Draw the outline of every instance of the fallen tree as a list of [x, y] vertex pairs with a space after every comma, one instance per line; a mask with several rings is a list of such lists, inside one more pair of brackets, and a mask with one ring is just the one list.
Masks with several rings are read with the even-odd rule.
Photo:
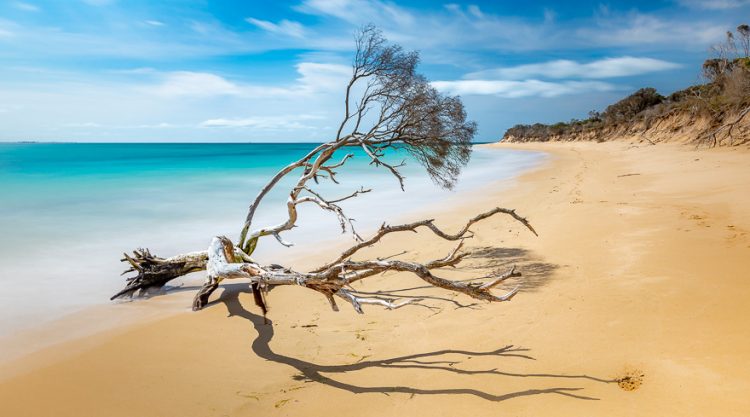
[[[303, 157], [280, 170], [260, 191], [250, 205], [236, 245], [224, 236], [213, 237], [208, 250], [163, 258], [152, 255], [147, 249], [139, 249], [121, 259], [131, 267], [124, 273], [135, 272], [123, 289], [114, 295], [112, 299], [140, 294], [154, 287], [160, 288], [171, 280], [191, 272], [207, 270], [206, 282], [193, 299], [193, 310], [199, 310], [206, 305], [211, 294], [224, 279], [243, 278], [249, 280], [257, 304], [266, 312], [265, 296], [269, 288], [278, 285], [297, 285], [317, 291], [326, 297], [334, 310], [338, 310], [335, 297], [348, 302], [361, 314], [364, 303], [395, 309], [415, 301], [361, 296], [351, 289], [351, 284], [386, 271], [399, 271], [412, 273], [431, 285], [488, 301], [508, 301], [518, 292], [517, 288], [498, 296], [491, 291], [504, 280], [521, 275], [515, 269], [481, 282], [458, 282], [438, 277], [431, 271], [436, 268], [458, 265], [467, 254], [460, 251], [464, 240], [472, 236], [470, 227], [477, 222], [498, 214], [508, 215], [536, 234], [529, 222], [510, 209], [494, 208], [469, 219], [462, 229], [452, 235], [438, 228], [432, 219], [394, 226], [383, 225], [371, 238], [363, 239], [354, 228], [354, 223], [338, 203], [371, 191], [363, 188], [338, 198], [326, 198], [314, 187], [320, 181], [331, 181], [337, 185], [336, 174], [354, 154], [348, 153], [334, 160], [335, 152], [353, 148], [361, 149], [372, 165], [389, 170], [403, 191], [405, 179], [399, 169], [404, 163], [394, 164], [387, 160], [386, 153], [395, 150], [406, 151], [423, 166], [436, 184], [444, 188], [452, 188], [461, 170], [469, 160], [476, 125], [468, 119], [460, 98], [440, 94], [415, 70], [419, 60], [417, 52], [404, 52], [400, 46], [388, 44], [376, 28], [368, 26], [358, 33], [351, 77], [346, 87], [343, 118], [334, 139], [316, 147]], [[336, 215], [343, 233], [349, 231], [357, 242], [335, 259], [313, 270], [300, 272], [275, 264], [265, 265], [253, 260], [252, 255], [261, 239], [271, 236], [284, 246], [292, 246], [282, 235], [294, 227], [298, 220], [298, 205], [311, 204]], [[393, 259], [352, 260], [359, 251], [376, 244], [386, 235], [403, 232], [413, 232], [421, 228], [428, 229], [438, 238], [459, 243], [445, 257], [422, 263]], [[287, 195], [285, 219], [275, 225], [253, 228], [253, 221], [257, 209], [269, 192], [285, 177], [294, 174], [299, 176]]]

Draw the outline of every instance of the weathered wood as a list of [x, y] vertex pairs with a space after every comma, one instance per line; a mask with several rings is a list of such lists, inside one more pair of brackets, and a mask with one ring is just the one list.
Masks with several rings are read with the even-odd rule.
[[[362, 298], [345, 289], [353, 283], [384, 271], [396, 271], [412, 273], [433, 286], [461, 293], [476, 299], [495, 302], [508, 301], [517, 294], [518, 288], [499, 296], [493, 294], [491, 290], [508, 278], [521, 276], [514, 267], [509, 271], [486, 282], [457, 282], [435, 276], [429, 269], [458, 265], [466, 254], [459, 252], [463, 240], [444, 258], [422, 263], [390, 259], [381, 259], [361, 261], [353, 261], [348, 258], [364, 246], [360, 243], [347, 250], [335, 261], [309, 272], [299, 272], [274, 265], [266, 266], [250, 261], [239, 260], [235, 253], [237, 249], [228, 238], [221, 236], [213, 238], [207, 252], [206, 270], [207, 274], [206, 281], [193, 300], [193, 310], [199, 310], [206, 306], [210, 296], [224, 279], [248, 279], [254, 292], [255, 300], [265, 314], [267, 310], [261, 289], [279, 285], [298, 285], [318, 291], [332, 301], [332, 295], [348, 301], [361, 314], [363, 304], [379, 305], [392, 310], [416, 302], [374, 297]], [[438, 236], [446, 240], [465, 239], [470, 225], [500, 213], [511, 215], [516, 220], [530, 228], [527, 221], [511, 210], [496, 208], [472, 218], [458, 233], [450, 234], [442, 231], [429, 220], [389, 227], [384, 226], [371, 238], [363, 242], [370, 246], [378, 242], [386, 234], [412, 230], [425, 225]], [[338, 309], [333, 301], [332, 308]]]
[[[507, 301], [517, 294], [518, 288], [500, 295], [492, 294], [495, 287], [508, 278], [521, 275], [514, 269], [487, 282], [458, 282], [436, 276], [431, 269], [459, 264], [467, 254], [460, 251], [464, 239], [472, 237], [470, 226], [498, 214], [506, 215], [536, 234], [530, 223], [513, 210], [497, 207], [472, 217], [459, 231], [450, 234], [437, 227], [431, 219], [395, 226], [383, 225], [370, 239], [363, 239], [354, 228], [353, 221], [338, 203], [370, 192], [363, 187], [340, 198], [327, 198], [314, 188], [320, 179], [328, 179], [337, 185], [336, 174], [353, 155], [349, 153], [337, 162], [332, 160], [336, 152], [351, 147], [361, 148], [373, 166], [387, 168], [404, 190], [405, 178], [399, 170], [406, 162], [391, 163], [386, 160], [386, 151], [394, 148], [405, 149], [421, 164], [435, 183], [444, 188], [451, 188], [469, 157], [476, 125], [466, 119], [466, 113], [459, 98], [442, 95], [422, 76], [414, 71], [419, 60], [416, 53], [404, 52], [398, 45], [388, 45], [377, 29], [367, 26], [356, 39], [357, 49], [352, 69], [352, 76], [346, 90], [344, 117], [334, 139], [318, 146], [298, 160], [284, 167], [263, 186], [249, 207], [236, 247], [226, 236], [213, 237], [208, 250], [167, 258], [152, 256], [148, 250], [138, 250], [123, 259], [137, 275], [128, 279], [126, 287], [111, 298], [115, 298], [163, 285], [172, 279], [194, 271], [206, 270], [206, 281], [193, 300], [193, 310], [199, 310], [206, 306], [211, 295], [224, 279], [246, 279], [253, 290], [255, 300], [265, 314], [267, 310], [265, 295], [270, 286], [297, 285], [313, 290], [325, 296], [334, 310], [338, 309], [334, 297], [348, 301], [359, 314], [363, 312], [362, 305], [377, 305], [390, 309], [397, 309], [416, 301], [358, 296], [349, 287], [352, 283], [386, 271], [410, 272], [433, 286], [464, 294], [473, 298], [493, 302]], [[292, 246], [281, 236], [296, 226], [299, 219], [298, 205], [310, 203], [336, 215], [342, 231], [350, 231], [358, 242], [332, 261], [306, 272], [300, 272], [276, 265], [262, 265], [251, 257], [261, 238], [272, 236], [284, 246]], [[402, 232], [414, 232], [420, 228], [427, 228], [438, 238], [459, 243], [447, 256], [421, 263], [396, 259], [401, 254], [382, 259], [353, 261], [352, 257], [364, 248], [375, 245], [386, 235]], [[285, 217], [278, 224], [251, 229], [257, 208], [264, 198], [283, 178], [295, 174], [299, 176], [287, 195]], [[362, 91], [361, 97], [357, 98], [351, 94]]]
[[131, 296], [138, 291], [144, 292], [151, 288], [160, 288], [173, 279], [197, 271], [205, 270], [209, 254], [205, 251], [187, 253], [168, 258], [162, 258], [152, 255], [148, 249], [136, 249], [131, 256], [124, 252], [124, 258], [120, 261], [127, 262], [131, 267], [123, 273], [138, 272], [135, 276], [127, 278], [127, 285], [120, 291], [111, 297], [110, 300], [125, 296]]

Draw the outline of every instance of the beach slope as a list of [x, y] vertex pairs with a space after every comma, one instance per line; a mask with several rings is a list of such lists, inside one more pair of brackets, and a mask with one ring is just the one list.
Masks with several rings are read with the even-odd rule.
[[[741, 416], [750, 408], [750, 333], [746, 321], [750, 312], [750, 155], [745, 150], [696, 150], [676, 145], [637, 146], [621, 142], [600, 143], [558, 143], [491, 146], [549, 152], [549, 161], [508, 188], [490, 187], [461, 206], [427, 208], [426, 217], [436, 213], [437, 223], [450, 230], [459, 227], [464, 219], [493, 206], [515, 208], [530, 219], [540, 234], [535, 237], [507, 218], [496, 217], [474, 227], [476, 236], [466, 244], [474, 253], [460, 269], [441, 271], [440, 276], [466, 280], [517, 264], [525, 276], [509, 285], [522, 285], [522, 292], [509, 303], [476, 304], [466, 297], [423, 288], [419, 280], [404, 274], [385, 275], [358, 290], [383, 288], [424, 298], [423, 303], [390, 312], [371, 307], [359, 316], [344, 305], [339, 313], [330, 312], [325, 299], [299, 288], [279, 288], [269, 294], [271, 323], [266, 325], [242, 283], [229, 283], [207, 310], [196, 313], [186, 311], [45, 349], [0, 367], [0, 402], [5, 416], [270, 416], [393, 415], [416, 416], [496, 415], [561, 416], [704, 415]], [[383, 242], [370, 253], [385, 257], [412, 248], [405, 258], [427, 259], [446, 253], [452, 246], [421, 234], [407, 234]], [[157, 303], [163, 298], [189, 305], [193, 291], [182, 291], [147, 301]], [[135, 305], [126, 303], [115, 306], [120, 312]]]

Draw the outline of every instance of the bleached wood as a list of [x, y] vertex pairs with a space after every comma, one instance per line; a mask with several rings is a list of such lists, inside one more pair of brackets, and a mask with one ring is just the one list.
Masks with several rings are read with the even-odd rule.
[[[245, 279], [249, 281], [257, 304], [266, 312], [265, 292], [271, 287], [282, 285], [301, 286], [323, 294], [334, 310], [338, 310], [335, 297], [346, 300], [358, 312], [363, 312], [363, 304], [395, 309], [414, 303], [413, 299], [406, 300], [360, 296], [351, 291], [350, 284], [387, 271], [411, 273], [433, 286], [491, 302], [509, 301], [518, 292], [518, 288], [497, 296], [493, 291], [501, 282], [519, 275], [514, 269], [485, 283], [478, 279], [472, 282], [454, 281], [437, 276], [432, 270], [458, 265], [468, 255], [461, 251], [464, 240], [473, 236], [470, 227], [476, 223], [500, 214], [508, 216], [536, 234], [530, 223], [510, 209], [497, 207], [472, 217], [455, 233], [446, 233], [430, 219], [394, 226], [383, 225], [368, 239], [363, 239], [354, 228], [354, 219], [347, 215], [339, 203], [371, 192], [363, 187], [337, 198], [327, 198], [314, 187], [322, 178], [337, 184], [336, 175], [354, 155], [349, 152], [336, 162], [333, 158], [346, 148], [359, 147], [372, 165], [384, 168], [398, 180], [401, 190], [405, 189], [405, 178], [399, 170], [406, 162], [394, 163], [387, 161], [387, 150], [405, 149], [423, 166], [430, 177], [440, 186], [451, 189], [468, 158], [477, 125], [468, 121], [460, 98], [440, 95], [426, 79], [415, 72], [418, 59], [417, 53], [404, 52], [398, 45], [388, 45], [376, 28], [365, 27], [355, 41], [357, 47], [350, 80], [345, 91], [343, 119], [333, 140], [317, 146], [305, 155], [281, 169], [260, 189], [250, 205], [236, 245], [226, 237], [218, 236], [211, 240], [208, 250], [165, 258], [153, 256], [148, 250], [140, 249], [122, 259], [136, 275], [128, 279], [127, 284], [114, 298], [163, 285], [170, 280], [191, 272], [206, 270], [206, 282], [194, 298], [193, 309], [198, 310], [206, 306], [213, 291], [226, 279]], [[272, 236], [283, 246], [293, 246], [283, 238], [286, 232], [298, 225], [300, 204], [313, 204], [336, 215], [342, 232], [349, 231], [358, 242], [333, 260], [306, 272], [295, 271], [278, 265], [263, 265], [255, 261], [252, 255], [261, 238]], [[445, 257], [421, 262], [397, 259], [401, 254], [373, 260], [353, 260], [360, 250], [377, 244], [388, 234], [408, 231], [414, 232], [424, 227], [440, 239], [459, 242]], [[275, 224], [254, 228], [254, 216], [265, 197], [285, 178], [298, 175], [288, 193], [282, 218]], [[359, 98], [353, 96], [355, 91], [363, 91]]]

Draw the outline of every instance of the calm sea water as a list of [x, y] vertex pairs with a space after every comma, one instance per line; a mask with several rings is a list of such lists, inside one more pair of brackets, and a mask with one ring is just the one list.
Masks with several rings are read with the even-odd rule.
[[[236, 240], [249, 203], [263, 184], [280, 168], [307, 153], [315, 144], [0, 144], [0, 286], [0, 336], [87, 306], [106, 303], [110, 295], [122, 286], [120, 256], [123, 251], [146, 246], [161, 257], [206, 248], [213, 235], [224, 234]], [[432, 184], [417, 163], [408, 159], [403, 171], [407, 178], [407, 193], [401, 192], [395, 179], [383, 170], [370, 166], [359, 152], [339, 174], [341, 185], [321, 184], [320, 189], [327, 197], [343, 196], [362, 186], [375, 191], [343, 204], [347, 212], [358, 221], [359, 231], [366, 232], [385, 221], [426, 216], [413, 213], [423, 203], [436, 203], [482, 186], [488, 180], [508, 179], [537, 163], [543, 155], [527, 152], [477, 148], [455, 191], [443, 191]], [[283, 263], [283, 257], [297, 253], [317, 241], [351, 238], [340, 236], [335, 216], [310, 206], [301, 210], [300, 226], [284, 236], [298, 245], [291, 249], [282, 248], [273, 238], [262, 242], [254, 255], [268, 263]], [[259, 210], [255, 224], [274, 224], [284, 219], [286, 192], [283, 183], [277, 192], [270, 195]]]

